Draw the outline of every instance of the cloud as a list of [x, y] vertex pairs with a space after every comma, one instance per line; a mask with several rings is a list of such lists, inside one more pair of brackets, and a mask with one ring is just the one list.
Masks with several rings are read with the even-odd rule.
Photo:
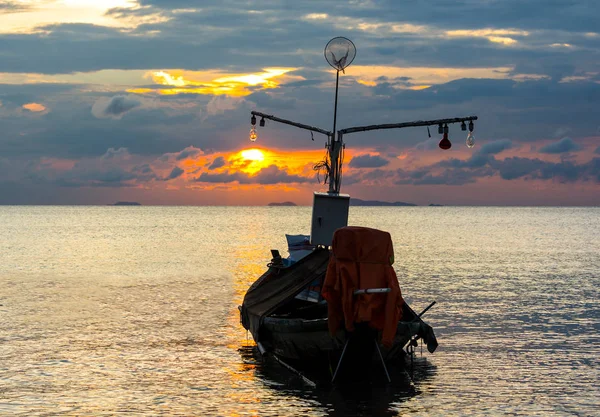
[[117, 149], [111, 147], [111, 148], [108, 149], [104, 155], [102, 155], [100, 159], [105, 160], [116, 160], [114, 159], [123, 160], [128, 160], [132, 157], [131, 156], [127, 148], [122, 147]]
[[73, 164], [65, 168], [64, 164], [55, 164], [41, 160], [36, 162], [32, 161], [28, 167], [28, 179], [40, 184], [50, 184], [62, 187], [106, 187], [110, 188], [133, 187], [141, 183], [159, 179], [151, 168], [149, 164], [136, 164], [135, 161], [140, 158], [130, 154], [126, 148], [109, 148], [104, 154], [98, 157], [81, 159]]
[[448, 169], [439, 174], [432, 174], [426, 169], [419, 169], [411, 172], [400, 169], [396, 171], [397, 175], [397, 179], [393, 182], [398, 185], [404, 185], [408, 184], [417, 185], [462, 185], [476, 182], [476, 177], [469, 171], [461, 169]]
[[294, 109], [297, 103], [297, 99], [289, 97], [284, 97], [280, 95], [276, 95], [273, 93], [259, 91], [253, 93], [246, 98], [250, 101], [254, 103], [262, 109], [273, 109], [277, 110], [286, 109]]
[[[193, 0], [140, 0], [137, 7], [113, 9], [94, 25], [83, 23], [40, 25], [32, 32], [0, 33], [0, 50], [10, 52], [9, 58], [0, 60], [0, 116], [6, 121], [0, 143], [0, 155], [31, 162], [41, 157], [62, 158], [81, 163], [77, 172], [86, 178], [84, 163], [119, 161], [118, 167], [95, 167], [99, 179], [111, 177], [100, 173], [124, 171], [134, 177], [122, 183], [168, 178], [177, 163], [187, 171], [212, 169], [211, 174], [225, 170], [225, 161], [215, 157], [239, 150], [248, 128], [248, 108], [269, 109], [277, 116], [328, 129], [331, 125], [334, 75], [322, 57], [322, 48], [333, 32], [342, 30], [360, 50], [357, 59], [341, 77], [338, 125], [342, 128], [350, 126], [475, 115], [478, 143], [471, 157], [445, 159], [445, 163], [431, 163], [429, 172], [412, 168], [397, 178], [414, 183], [459, 183], [488, 176], [549, 181], [592, 181], [594, 167], [582, 161], [598, 147], [586, 139], [598, 134], [598, 120], [590, 105], [600, 101], [600, 87], [597, 66], [600, 38], [597, 27], [598, 2], [532, 0], [526, 4], [518, 0], [487, 2], [433, 0], [402, 11], [391, 0], [340, 2], [323, 0], [317, 10], [311, 2], [290, 2], [284, 11], [280, 2], [261, 2], [248, 26], [248, 2], [205, 0], [201, 11]], [[125, 92], [138, 87], [156, 91], [164, 87], [144, 74], [161, 72], [206, 84], [230, 76], [259, 74], [269, 67], [298, 68], [276, 80], [280, 84], [268, 90], [261, 84], [244, 84], [245, 102], [223, 96], [181, 94], [177, 96], [156, 93], [143, 96]], [[434, 139], [428, 141], [425, 128], [351, 135], [346, 139], [350, 150], [377, 149], [382, 160], [388, 159], [397, 167], [400, 163], [387, 154], [390, 146], [401, 152], [430, 161], [440, 160], [435, 152], [417, 152], [412, 146], [437, 148], [438, 137], [433, 126]], [[567, 135], [590, 152], [556, 165], [543, 159], [501, 160], [507, 148], [540, 149], [547, 138], [558, 140]], [[258, 139], [268, 149], [316, 149], [321, 139], [318, 135], [312, 143], [307, 133], [269, 121]], [[261, 178], [226, 172], [241, 182], [275, 180], [291, 173], [283, 168]], [[358, 169], [343, 181], [393, 182], [393, 178], [371, 178]], [[52, 110], [37, 118], [21, 107], [31, 103], [40, 103]], [[32, 2], [0, 1], [0, 13]], [[212, 154], [194, 166], [200, 151], [206, 148]], [[363, 166], [390, 167], [372, 157]], [[490, 37], [510, 38], [511, 46], [494, 41]], [[458, 133], [455, 145], [464, 143], [463, 133]], [[313, 13], [328, 16], [322, 19], [306, 18]], [[449, 156], [463, 155], [454, 145]], [[361, 159], [354, 158], [348, 166], [360, 166]], [[128, 148], [130, 160], [117, 152]], [[273, 32], [256, 31], [256, 27], [270, 27]], [[464, 59], [466, 51], [478, 59]], [[116, 152], [100, 158], [108, 148]], [[122, 119], [108, 124], [106, 118]], [[225, 92], [227, 82], [217, 86]], [[410, 89], [432, 85], [420, 91]]]
[[507, 139], [502, 139], [504, 140], [499, 140], [491, 142], [485, 143], [477, 152], [478, 154], [483, 155], [493, 155], [498, 154], [505, 150], [512, 148], [513, 142]]
[[234, 110], [246, 101], [242, 98], [237, 97], [219, 96], [214, 96], [209, 102], [206, 107], [206, 111], [209, 115], [213, 115], [222, 114], [230, 110]]
[[223, 156], [217, 156], [212, 162], [208, 168], [210, 170], [216, 169], [224, 166], [226, 162]]
[[37, 113], [46, 111], [47, 109], [44, 105], [37, 103], [31, 102], [33, 103], [28, 103], [23, 105], [22, 108], [23, 108], [31, 112]]
[[[521, 179], [530, 180], [551, 181], [564, 184], [579, 182], [587, 182], [600, 183], [600, 158], [594, 158], [587, 162], [578, 163], [571, 160], [564, 160], [558, 163], [542, 160], [538, 158], [510, 157], [503, 159], [497, 159], [491, 155], [475, 155], [467, 160], [451, 159], [416, 168], [412, 170], [400, 169], [394, 172], [393, 183], [398, 184], [423, 185], [462, 185], [475, 182], [481, 178], [497, 176], [504, 180], [509, 181]], [[377, 172], [377, 178], [389, 178], [390, 171]], [[361, 180], [368, 180], [367, 175], [362, 175]]]
[[141, 101], [124, 96], [115, 96], [109, 99], [104, 97], [97, 100], [92, 109], [92, 114], [98, 118], [113, 118], [120, 119], [124, 114], [141, 105]]
[[186, 148], [180, 152], [179, 153], [174, 160], [178, 161], [197, 156], [198, 155], [203, 153], [201, 149], [196, 148], [192, 146], [191, 146], [187, 148]]
[[247, 183], [248, 176], [244, 173], [238, 172], [212, 173], [204, 172], [194, 180], [198, 182], [215, 183], [229, 183], [234, 182]]
[[184, 172], [184, 170], [176, 166], [177, 167], [174, 167], [169, 175], [165, 180], [169, 180], [177, 178], [181, 176]]
[[389, 164], [388, 160], [377, 155], [371, 155], [367, 154], [365, 155], [361, 155], [353, 157], [349, 164], [350, 167], [357, 168], [379, 168], [385, 166]]
[[15, 13], [24, 12], [30, 9], [32, 7], [24, 3], [16, 1], [3, 1], [0, 4], [0, 15], [3, 14]]
[[555, 154], [563, 153], [580, 150], [582, 148], [577, 144], [569, 137], [565, 137], [559, 141], [554, 143], [549, 144], [539, 149], [541, 153]]
[[[221, 2], [203, 1], [201, 9], [195, 2], [138, 2], [142, 7], [113, 9], [105, 16], [115, 23], [122, 23], [127, 29], [86, 24], [70, 24], [39, 26], [34, 33], [7, 38], [7, 50], [19, 51], [0, 63], [0, 70], [51, 73], [95, 70], [109, 68], [147, 69], [164, 68], [198, 69], [203, 68], [256, 68], [262, 66], [280, 65], [284, 56], [287, 65], [312, 66], [324, 64], [313, 50], [317, 44], [322, 48], [333, 32], [341, 30], [357, 44], [362, 62], [389, 64], [392, 56], [402, 56], [405, 61], [420, 67], [455, 68], [460, 64], [474, 67], [509, 66], [526, 63], [539, 74], [545, 74], [566, 61], [576, 64], [562, 72], [570, 73], [595, 66], [598, 39], [584, 34], [597, 31], [597, 7], [594, 3], [555, 1], [551, 6], [541, 0], [535, 0], [524, 5], [517, 0], [478, 4], [469, 0], [455, 1], [450, 8], [443, 0], [430, 1], [410, 10], [399, 10], [393, 1], [357, 1], [340, 7], [339, 2], [322, 0], [319, 4], [318, 14], [328, 15], [329, 19], [307, 19], [303, 17], [315, 12], [313, 4], [289, 3], [282, 10], [280, 2], [265, 2], [251, 17], [253, 24], [248, 26], [248, 4], [242, 0], [231, 0], [225, 5]], [[517, 45], [508, 48], [500, 42], [489, 41], [494, 38], [518, 40]], [[269, 34], [257, 33], [256, 27], [268, 27], [279, 34], [275, 38]], [[478, 60], [465, 60], [461, 52], [468, 49]], [[574, 48], [551, 48], [551, 44], [570, 44]], [[528, 10], [544, 10], [544, 13], [527, 13]], [[95, 34], [102, 28], [106, 33]]]
[[135, 166], [130, 170], [135, 176], [137, 180], [142, 181], [148, 181], [159, 178], [158, 177], [152, 168], [148, 163], [143, 164]]
[[242, 172], [211, 173], [206, 172], [201, 174], [195, 181], [199, 182], [216, 183], [226, 183], [237, 182], [241, 184], [253, 184], [270, 185], [284, 183], [305, 183], [311, 181], [311, 179], [306, 177], [290, 174], [275, 165], [271, 165], [265, 168], [264, 168], [255, 175], [249, 175]]
[[489, 164], [493, 161], [495, 161], [493, 155], [501, 153], [503, 151], [512, 147], [512, 141], [505, 139], [486, 143], [482, 146], [469, 158], [465, 160], [454, 158], [443, 160], [435, 165], [439, 167], [456, 168], [480, 168]]
[[494, 160], [493, 163], [494, 167], [497, 171], [502, 179], [508, 180], [512, 180], [524, 177], [529, 176], [546, 166], [546, 162], [539, 159], [534, 159], [518, 157], [511, 157], [500, 161]]
[[297, 175], [289, 174], [283, 169], [281, 169], [275, 165], [272, 165], [268, 167], [263, 169], [256, 175], [250, 178], [250, 180], [255, 180], [257, 183], [265, 185], [271, 184], [286, 183], [305, 183], [310, 181], [309, 178]]
[[600, 154], [600, 146], [596, 148], [594, 152], [596, 154]]

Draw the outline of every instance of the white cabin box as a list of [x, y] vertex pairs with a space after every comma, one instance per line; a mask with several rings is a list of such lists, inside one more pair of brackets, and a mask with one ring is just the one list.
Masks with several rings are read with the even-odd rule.
[[310, 243], [313, 245], [331, 246], [334, 232], [339, 228], [347, 226], [349, 209], [350, 196], [346, 194], [334, 194], [315, 192], [314, 194]]

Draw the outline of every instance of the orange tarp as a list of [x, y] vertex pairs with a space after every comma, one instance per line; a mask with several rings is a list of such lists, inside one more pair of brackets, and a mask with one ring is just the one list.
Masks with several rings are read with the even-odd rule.
[[[334, 234], [331, 255], [321, 295], [328, 301], [328, 318], [329, 330], [333, 334], [339, 330], [343, 323], [347, 331], [353, 331], [355, 323], [368, 322], [371, 327], [382, 331], [382, 343], [386, 346], [391, 346], [396, 332], [398, 322], [401, 318], [403, 301], [397, 278], [393, 268], [394, 254], [390, 233], [370, 228], [349, 226], [338, 229]], [[355, 290], [368, 288], [391, 288], [391, 293], [353, 295]]]

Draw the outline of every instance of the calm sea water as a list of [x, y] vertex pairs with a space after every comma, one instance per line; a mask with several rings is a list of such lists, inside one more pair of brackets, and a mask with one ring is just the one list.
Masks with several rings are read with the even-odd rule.
[[237, 309], [248, 286], [264, 271], [272, 247], [286, 252], [285, 234], [308, 233], [310, 225], [310, 207], [0, 207], [0, 415], [20, 416], [49, 415], [103, 416], [108, 415], [340, 415], [600, 415], [600, 299], [600, 208], [455, 208], [451, 207], [351, 208], [350, 223], [388, 230], [394, 239], [397, 272], [405, 298], [418, 311], [434, 300], [439, 303], [424, 316], [437, 332], [440, 347], [436, 353], [417, 356], [411, 381], [406, 378], [386, 387], [312, 389], [277, 364], [263, 364], [252, 355], [251, 343], [239, 322]]

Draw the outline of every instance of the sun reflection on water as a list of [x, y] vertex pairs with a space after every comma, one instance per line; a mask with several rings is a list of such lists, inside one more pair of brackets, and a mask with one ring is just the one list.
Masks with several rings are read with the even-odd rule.
[[351, 209], [350, 223], [389, 230], [394, 240], [397, 271], [405, 298], [417, 309], [436, 299], [439, 303], [425, 315], [437, 332], [441, 348], [434, 354], [416, 358], [413, 384], [398, 375], [390, 387], [365, 387], [361, 391], [307, 388], [300, 379], [276, 364], [261, 360], [240, 324], [238, 308], [249, 285], [265, 271], [271, 248], [286, 252], [285, 233], [300, 234], [310, 230], [310, 207], [0, 207], [0, 345], [1, 415], [44, 415], [50, 413], [70, 415], [302, 415], [353, 414], [374, 415], [429, 414], [593, 415], [597, 408], [598, 326], [600, 209], [423, 207]]

